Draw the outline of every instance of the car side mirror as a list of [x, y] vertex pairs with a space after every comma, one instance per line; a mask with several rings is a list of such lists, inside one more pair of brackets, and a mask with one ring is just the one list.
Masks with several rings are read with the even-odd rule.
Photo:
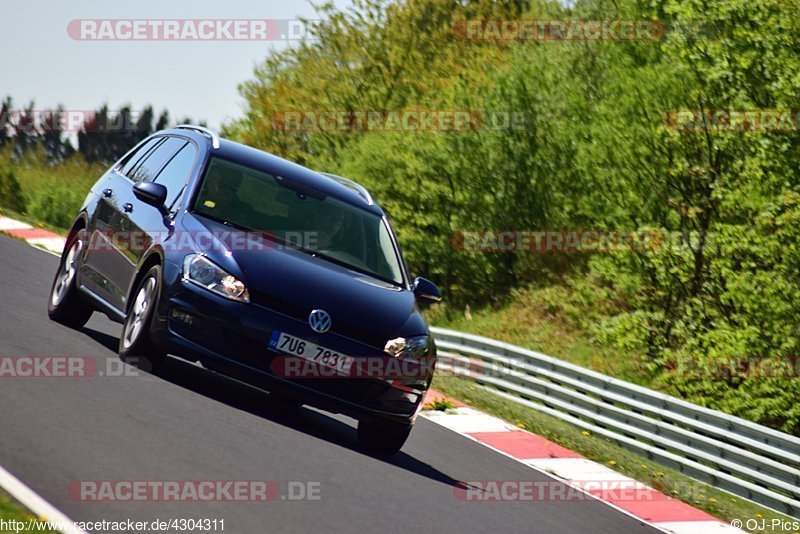
[[442, 298], [440, 290], [433, 282], [421, 277], [417, 277], [414, 281], [413, 286], [413, 292], [417, 300], [432, 303], [439, 302]]
[[162, 184], [151, 182], [141, 182], [133, 185], [133, 191], [136, 198], [145, 203], [157, 208], [163, 215], [167, 215], [167, 209], [165, 205], [167, 194], [167, 188]]

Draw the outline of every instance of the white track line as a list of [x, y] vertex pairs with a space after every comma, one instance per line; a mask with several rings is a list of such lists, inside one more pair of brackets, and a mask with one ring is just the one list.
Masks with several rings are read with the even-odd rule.
[[544, 475], [554, 481], [563, 483], [572, 487], [585, 495], [590, 499], [608, 506], [621, 513], [643, 524], [653, 527], [655, 530], [666, 533], [671, 533], [662, 527], [641, 518], [611, 502], [602, 499], [583, 488], [557, 476], [535, 465], [533, 465], [504, 451], [498, 449], [466, 433], [462, 433], [442, 423], [443, 417], [431, 417], [425, 411], [420, 414], [426, 419], [455, 433], [487, 448], [497, 453], [522, 464]]
[[61, 532], [65, 534], [86, 534], [86, 532], [75, 526], [73, 521], [60, 511], [41, 497], [17, 478], [2, 467], [0, 465], [0, 486], [16, 500], [31, 511], [39, 518], [48, 521], [61, 527]]
[[[425, 411], [421, 412], [422, 417], [453, 432], [545, 475], [551, 479], [569, 485], [593, 500], [604, 504], [629, 517], [658, 531], [671, 534], [702, 534], [716, 532], [728, 534], [745, 534], [745, 532], [720, 521], [653, 522], [638, 516], [612, 502], [592, 494], [580, 484], [581, 476], [577, 476], [577, 481], [566, 478], [548, 469], [557, 465], [569, 471], [574, 471], [576, 467], [591, 468], [592, 477], [611, 480], [624, 479], [635, 485], [647, 486], [635, 480], [615, 472], [602, 465], [584, 458], [577, 459], [565, 458], [554, 460], [550, 466], [547, 461], [540, 459], [534, 460], [519, 458], [479, 440], [463, 430], [474, 427], [483, 429], [491, 419], [504, 423], [506, 432], [516, 430], [511, 424], [472, 408], [459, 408], [448, 413]], [[492, 421], [491, 426], [498, 427], [499, 423]], [[467, 422], [470, 418], [474, 419], [474, 425]], [[574, 473], [567, 473], [575, 477]]]

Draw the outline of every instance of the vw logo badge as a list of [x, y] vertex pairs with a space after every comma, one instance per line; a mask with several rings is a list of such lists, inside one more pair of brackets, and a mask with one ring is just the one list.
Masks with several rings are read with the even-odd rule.
[[315, 332], [324, 333], [331, 329], [332, 323], [330, 315], [325, 311], [321, 309], [313, 309], [309, 315], [308, 321], [310, 326]]

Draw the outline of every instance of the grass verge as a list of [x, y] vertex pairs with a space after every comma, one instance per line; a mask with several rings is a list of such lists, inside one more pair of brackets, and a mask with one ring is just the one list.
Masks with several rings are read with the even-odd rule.
[[[0, 521], [0, 534], [12, 533], [16, 534], [27, 531], [44, 532], [58, 532], [51, 529], [45, 528], [45, 525], [35, 525], [29, 524], [30, 521], [41, 521], [34, 516], [26, 508], [16, 501], [0, 488]], [[10, 521], [23, 522], [22, 529], [11, 529]], [[34, 527], [29, 530], [29, 526]]]
[[768, 527], [773, 519], [791, 523], [797, 520], [690, 478], [676, 471], [658, 465], [612, 443], [606, 439], [581, 430], [553, 417], [499, 397], [488, 390], [467, 380], [456, 377], [435, 377], [431, 388], [545, 438], [675, 498], [683, 501], [725, 522], [739, 519], [745, 522], [749, 519], [764, 520], [768, 528], [751, 532], [795, 532], [787, 529]]
[[0, 206], [0, 216], [6, 217], [29, 224], [33, 227], [47, 230], [60, 235], [65, 235], [68, 233], [68, 229], [53, 225], [37, 219], [36, 217], [14, 211]]
[[546, 354], [601, 373], [644, 386], [649, 386], [652, 378], [642, 364], [642, 360], [634, 354], [626, 353], [615, 347], [605, 346], [594, 341], [593, 336], [560, 311], [554, 311], [548, 302], [558, 298], [551, 294], [553, 289], [528, 289], [518, 292], [497, 308], [489, 306], [467, 313], [440, 304], [425, 313], [431, 324], [441, 327], [491, 338]]

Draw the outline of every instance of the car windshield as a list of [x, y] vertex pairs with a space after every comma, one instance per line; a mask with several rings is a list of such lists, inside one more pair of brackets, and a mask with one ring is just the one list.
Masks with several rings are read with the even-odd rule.
[[397, 285], [402, 285], [403, 279], [400, 261], [395, 251], [389, 230], [383, 217], [334, 198], [314, 189], [308, 189], [273, 175], [213, 156], [210, 161], [193, 209], [197, 213], [243, 228], [265, 232], [279, 242], [320, 256], [333, 262]]

